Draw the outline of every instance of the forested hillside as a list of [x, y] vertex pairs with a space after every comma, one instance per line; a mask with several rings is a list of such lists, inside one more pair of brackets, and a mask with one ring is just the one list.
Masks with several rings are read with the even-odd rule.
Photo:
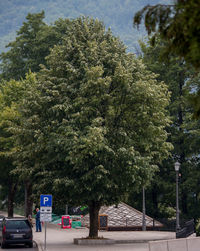
[[14, 40], [16, 35], [16, 31], [20, 28], [26, 17], [29, 12], [32, 13], [40, 12], [44, 9], [46, 17], [45, 21], [50, 24], [59, 18], [74, 18], [82, 15], [97, 18], [105, 23], [106, 28], [110, 27], [115, 35], [119, 36], [125, 43], [128, 47], [129, 50], [134, 50], [138, 40], [145, 33], [142, 28], [140, 32], [132, 27], [132, 19], [135, 12], [147, 4], [155, 4], [159, 2], [168, 2], [171, 0], [41, 0], [0, 0], [0, 53], [5, 50], [5, 45]]

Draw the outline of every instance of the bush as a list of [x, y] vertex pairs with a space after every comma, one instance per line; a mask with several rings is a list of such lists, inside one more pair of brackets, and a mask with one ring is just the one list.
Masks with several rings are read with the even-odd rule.
[[196, 236], [200, 236], [200, 219], [198, 219], [195, 229], [196, 229]]

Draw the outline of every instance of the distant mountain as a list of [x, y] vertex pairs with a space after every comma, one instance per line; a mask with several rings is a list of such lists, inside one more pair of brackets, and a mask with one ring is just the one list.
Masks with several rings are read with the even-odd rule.
[[129, 51], [135, 51], [138, 39], [145, 35], [145, 31], [141, 27], [141, 30], [133, 29], [133, 19], [134, 13], [146, 5], [149, 4], [166, 3], [171, 1], [169, 0], [0, 0], [0, 53], [6, 50], [5, 45], [14, 40], [16, 36], [16, 32], [21, 26], [26, 19], [25, 18], [29, 12], [34, 13], [45, 11], [46, 18], [45, 20], [48, 24], [52, 23], [59, 18], [75, 18], [81, 15], [94, 17], [104, 22], [106, 28], [110, 27], [114, 35], [119, 36], [126, 45]]

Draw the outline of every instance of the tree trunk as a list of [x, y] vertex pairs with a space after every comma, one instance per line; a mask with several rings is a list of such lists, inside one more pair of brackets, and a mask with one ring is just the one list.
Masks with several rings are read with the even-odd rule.
[[93, 201], [89, 204], [89, 212], [90, 222], [89, 237], [93, 238], [97, 238], [98, 236], [98, 221], [99, 211], [101, 206], [99, 202]]
[[14, 199], [17, 187], [17, 183], [10, 182], [9, 184], [8, 199], [8, 217], [13, 217], [14, 211]]
[[32, 196], [32, 183], [30, 181], [26, 181], [25, 186], [25, 215], [27, 218], [30, 214], [32, 216], [33, 199]]

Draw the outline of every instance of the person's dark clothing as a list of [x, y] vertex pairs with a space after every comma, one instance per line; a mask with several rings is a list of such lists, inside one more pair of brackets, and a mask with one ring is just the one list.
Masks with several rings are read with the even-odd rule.
[[42, 231], [40, 217], [40, 212], [39, 210], [36, 214], [35, 221], [36, 219], [36, 232], [39, 232], [37, 231], [41, 232]]

